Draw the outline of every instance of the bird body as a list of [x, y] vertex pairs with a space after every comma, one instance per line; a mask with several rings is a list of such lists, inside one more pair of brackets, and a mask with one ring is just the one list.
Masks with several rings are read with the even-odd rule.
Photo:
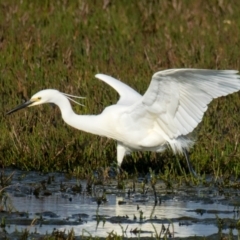
[[125, 155], [134, 150], [142, 150], [159, 152], [170, 146], [174, 153], [184, 153], [190, 170], [191, 166], [186, 151], [195, 143], [188, 136], [201, 121], [209, 103], [215, 98], [227, 95], [240, 90], [240, 77], [235, 70], [216, 70], [194, 69], [170, 69], [155, 73], [147, 90], [143, 96], [130, 87], [119, 80], [103, 74], [97, 74], [96, 77], [105, 82], [115, 89], [120, 95], [119, 101], [114, 105], [106, 107], [100, 115], [78, 115], [73, 111], [69, 100], [74, 96], [51, 89], [43, 90], [33, 95], [29, 101], [17, 107], [8, 113], [9, 114], [27, 106], [32, 106], [50, 102], [55, 104], [60, 108], [63, 120], [72, 127], [83, 131], [117, 140], [117, 161], [120, 166]]
[[[45, 99], [45, 95], [52, 96], [47, 100], [52, 103], [53, 103], [59, 107], [63, 120], [69, 125], [79, 130], [80, 130], [97, 135], [110, 138], [117, 140], [118, 144], [124, 146], [128, 151], [133, 150], [148, 150], [157, 151], [160, 146], [166, 144], [166, 140], [163, 139], [160, 134], [155, 131], [154, 127], [155, 123], [151, 124], [151, 118], [139, 118], [140, 121], [135, 121], [127, 113], [128, 106], [120, 104], [117, 104], [106, 107], [102, 113], [98, 115], [79, 115], [74, 112], [68, 99], [65, 95], [57, 90], [52, 89], [42, 90], [43, 91], [38, 92], [38, 95]], [[136, 143], [136, 138], [138, 140]]]

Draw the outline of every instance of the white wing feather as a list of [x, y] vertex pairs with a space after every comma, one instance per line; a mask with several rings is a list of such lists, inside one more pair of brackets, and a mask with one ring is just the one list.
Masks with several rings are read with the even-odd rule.
[[181, 143], [177, 146], [172, 146], [172, 144], [176, 144], [176, 140], [180, 140], [182, 136], [186, 135], [193, 131], [196, 126], [201, 122], [203, 115], [212, 99], [232, 93], [240, 90], [240, 77], [237, 73], [239, 71], [229, 70], [218, 70], [190, 69], [172, 69], [168, 70], [160, 71], [153, 75], [150, 85], [140, 101], [129, 108], [126, 112], [132, 120], [137, 122], [141, 117], [147, 116], [153, 120], [149, 120], [155, 123], [155, 130], [157, 125], [164, 138], [169, 142], [173, 149], [181, 152]]
[[103, 74], [96, 74], [95, 77], [103, 81], [112, 87], [117, 91], [120, 96], [120, 98], [117, 104], [124, 105], [130, 105], [139, 101], [142, 97], [140, 94], [130, 87], [124, 83], [110, 76]]

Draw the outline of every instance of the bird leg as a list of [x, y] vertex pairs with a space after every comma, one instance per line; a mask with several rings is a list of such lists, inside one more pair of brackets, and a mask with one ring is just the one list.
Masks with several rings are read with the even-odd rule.
[[188, 153], [187, 149], [183, 148], [183, 152], [186, 159], [189, 170], [192, 175], [197, 178], [198, 176], [194, 170], [190, 161], [189, 152]]
[[124, 157], [126, 153], [126, 148], [118, 142], [117, 145], [117, 162], [119, 167], [121, 167], [122, 162]]

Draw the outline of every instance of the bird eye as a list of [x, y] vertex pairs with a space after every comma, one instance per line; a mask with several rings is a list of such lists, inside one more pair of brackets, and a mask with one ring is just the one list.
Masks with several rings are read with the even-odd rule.
[[36, 99], [41, 100], [41, 97], [39, 97]]

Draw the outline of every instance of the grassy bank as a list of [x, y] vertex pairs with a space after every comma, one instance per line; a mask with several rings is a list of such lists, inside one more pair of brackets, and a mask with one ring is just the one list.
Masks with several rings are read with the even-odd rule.
[[[100, 72], [111, 75], [122, 80], [143, 94], [149, 84], [152, 74], [160, 69], [184, 67], [219, 69], [240, 69], [239, 57], [240, 49], [239, 39], [240, 33], [240, 3], [236, 1], [150, 1], [146, 0], [138, 1], [121, 0], [111, 1], [90, 1], [86, 0], [76, 1], [32, 1], [2, 0], [0, 4], [0, 90], [2, 98], [0, 105], [1, 110], [0, 127], [0, 163], [2, 167], [13, 166], [20, 168], [47, 171], [72, 171], [84, 176], [91, 169], [110, 166], [116, 159], [116, 151], [114, 141], [80, 132], [66, 125], [62, 120], [58, 109], [50, 105], [46, 105], [24, 110], [10, 116], [4, 114], [39, 90], [47, 88], [54, 88], [70, 94], [86, 96], [85, 107], [74, 106], [75, 111], [80, 114], [99, 113], [108, 105], [116, 102], [118, 98], [117, 93], [105, 84], [94, 79], [94, 75]], [[197, 129], [198, 137], [197, 143], [191, 151], [192, 162], [198, 172], [240, 176], [239, 147], [239, 110], [240, 102], [238, 93], [214, 101]], [[176, 158], [185, 166], [185, 160], [179, 156], [174, 156], [170, 151], [163, 154], [136, 153], [126, 158], [123, 167], [130, 172], [134, 170], [133, 164], [138, 159], [135, 165], [140, 172], [150, 166], [154, 169], [159, 168], [162, 172], [178, 168]]]

